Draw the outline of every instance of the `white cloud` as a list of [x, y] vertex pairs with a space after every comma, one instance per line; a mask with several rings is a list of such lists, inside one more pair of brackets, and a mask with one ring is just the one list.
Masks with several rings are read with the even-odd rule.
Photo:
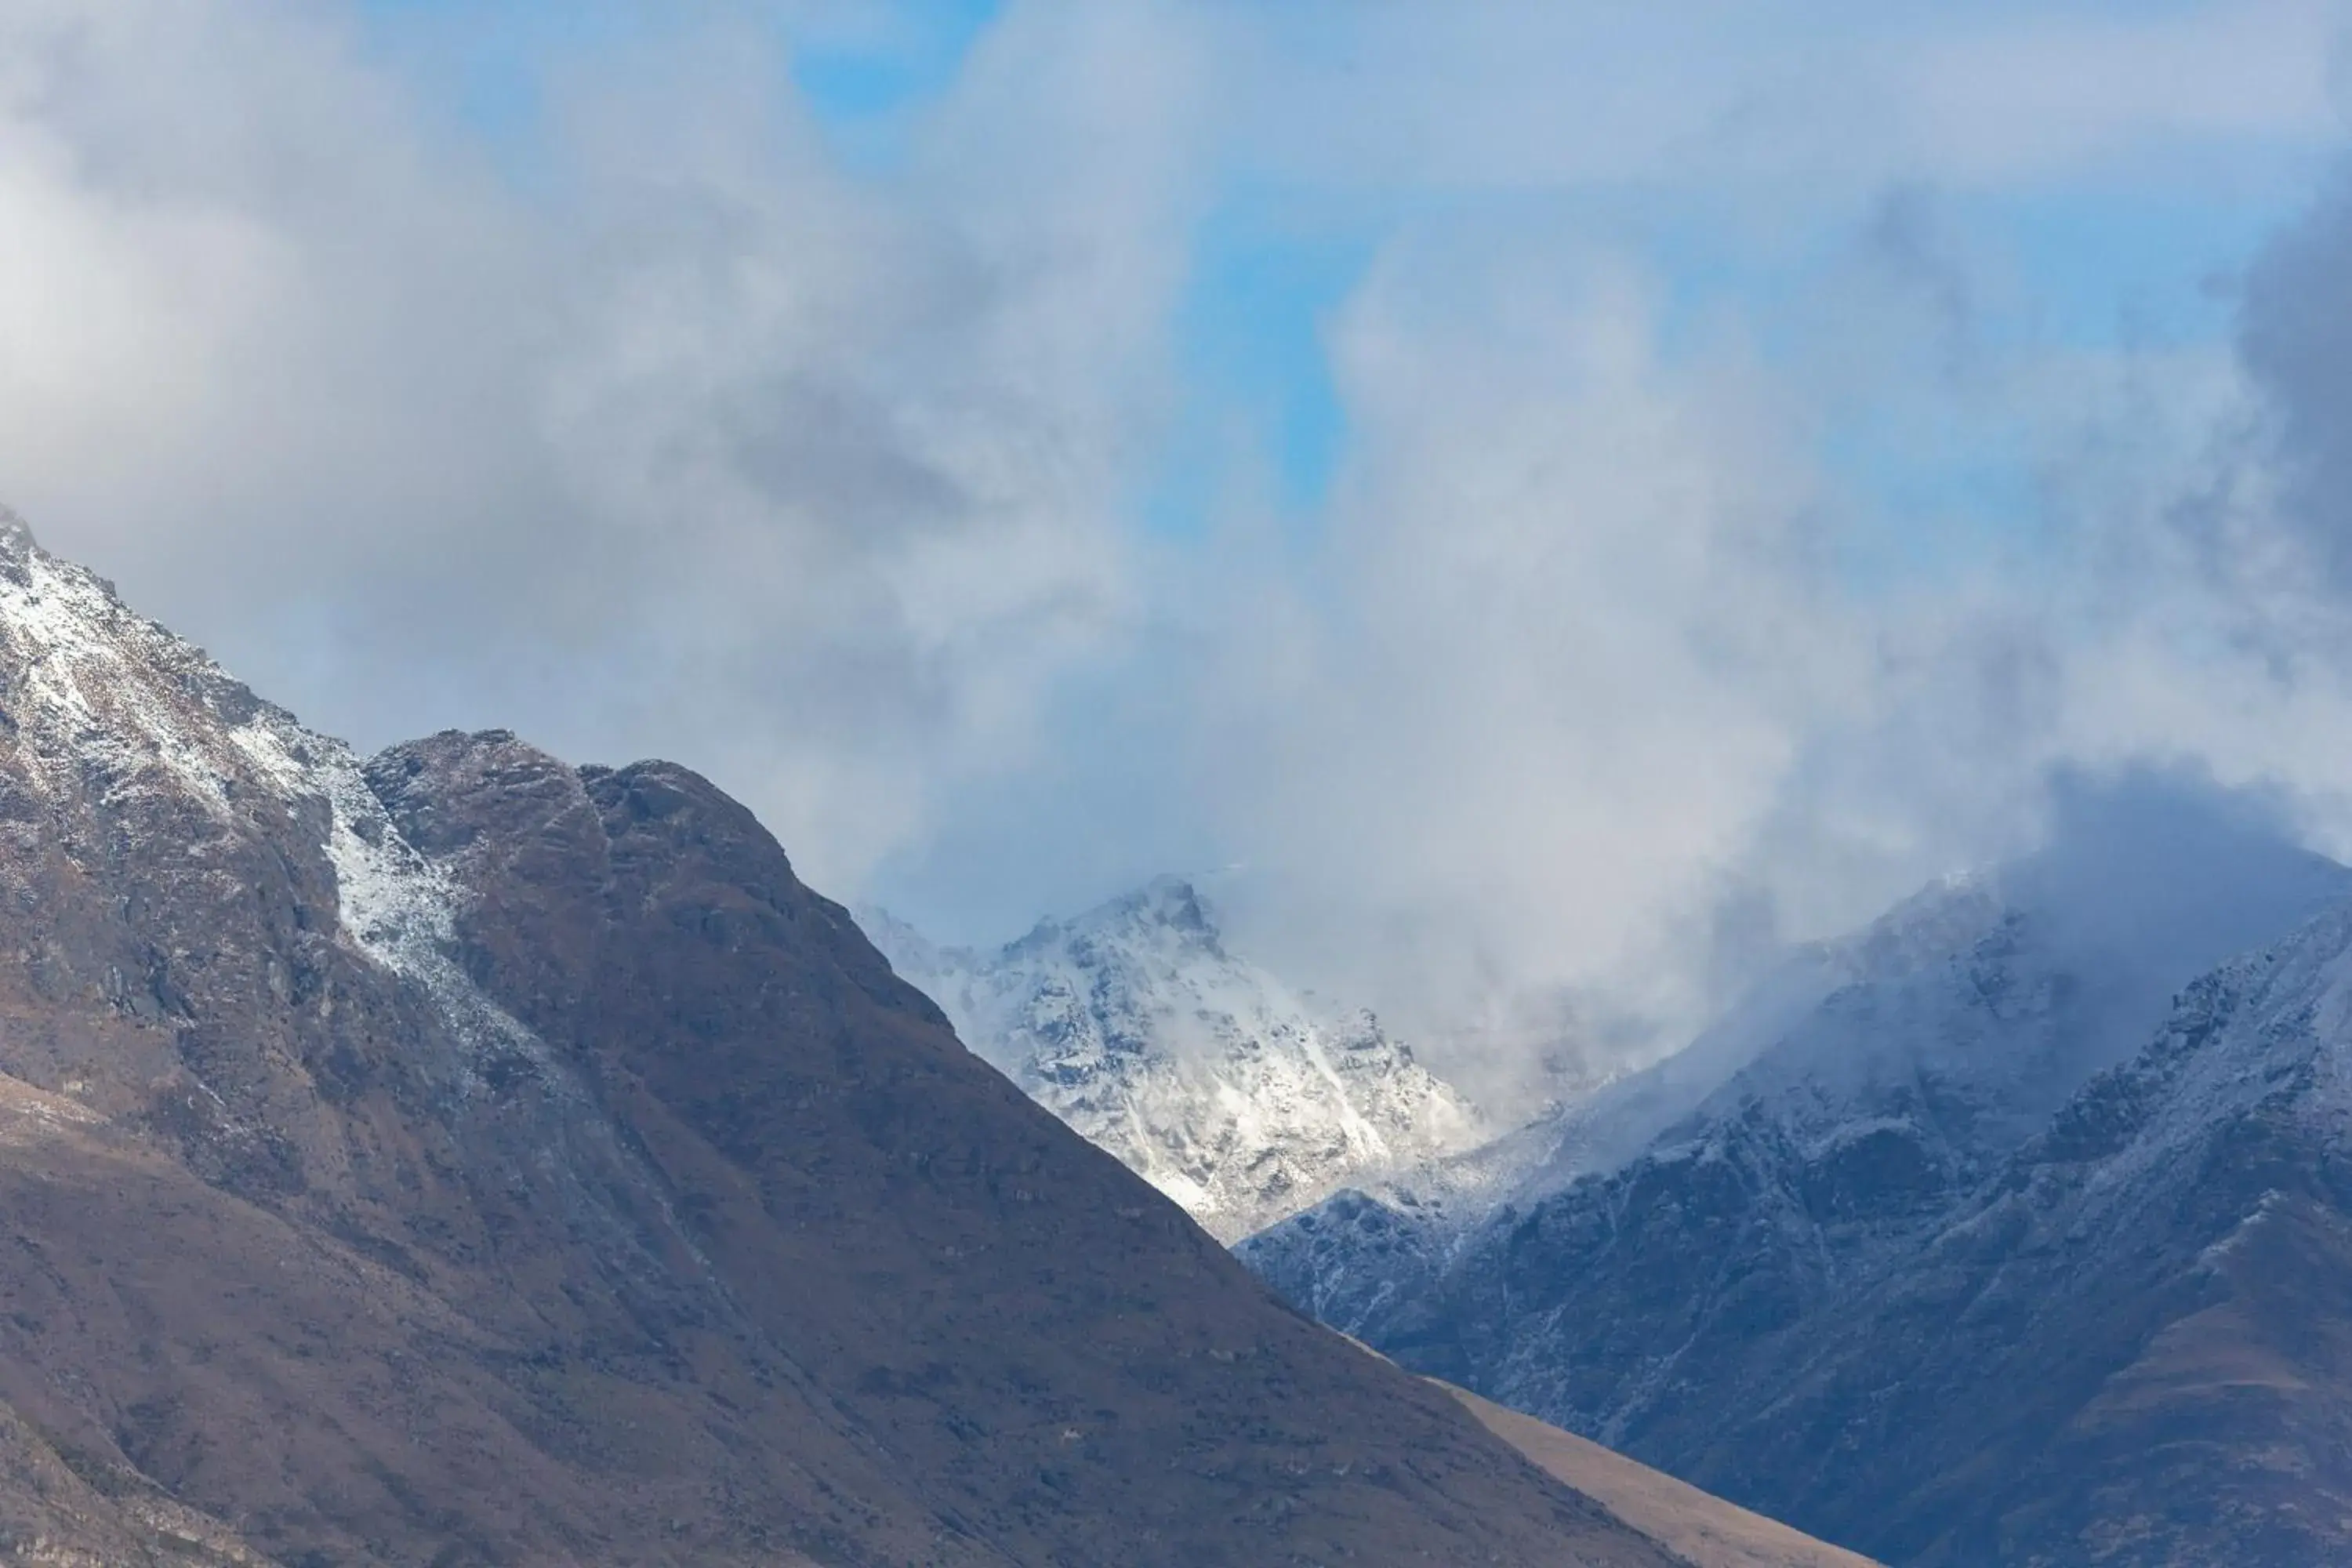
[[1232, 52], [1255, 68], [1235, 72], [1246, 154], [1318, 180], [1460, 189], [1735, 181], [1814, 211], [1894, 180], [1987, 184], [2122, 174], [2158, 185], [2176, 174], [2165, 156], [2307, 146], [2343, 129], [2331, 76], [2352, 21], [2343, 0], [2227, 0], [2181, 6], [1720, 4], [1645, 8], [1507, 1], [1441, 15], [1414, 5], [1290, 7], [1280, 25], [1235, 24]]
[[[13, 10], [1, 28], [0, 482], [56, 545], [110, 568], [143, 605], [205, 636], [259, 684], [370, 741], [443, 721], [507, 721], [586, 755], [662, 750], [694, 758], [751, 797], [817, 871], [843, 881], [923, 822], [939, 790], [1022, 752], [1041, 690], [1118, 631], [1132, 592], [1117, 515], [1155, 412], [1166, 297], [1181, 278], [1181, 237], [1159, 214], [1181, 184], [1165, 152], [1182, 94], [1124, 100], [1118, 137], [1066, 135], [1152, 36], [1148, 14], [994, 39], [941, 118], [937, 149], [892, 189], [844, 174], [791, 92], [771, 33], [749, 21], [713, 20], [546, 62], [546, 137], [530, 188], [500, 178], [498, 150], [435, 118], [356, 28], [293, 5], [56, 3]], [[1000, 157], [1023, 184], [1012, 204], [986, 162]]]
[[[310, 717], [377, 742], [444, 723], [509, 723], [578, 757], [673, 753], [746, 795], [819, 881], [850, 894], [878, 861], [935, 859], [1024, 916], [1066, 887], [1136, 869], [1121, 844], [1205, 843], [1298, 963], [1443, 1025], [1568, 990], [1600, 1010], [1686, 1016], [1768, 942], [1854, 919], [1914, 879], [2030, 837], [2053, 765], [2189, 754], [2228, 780], [2283, 779], [2335, 834], [2347, 712], [2338, 610], [2309, 569], [2336, 496], [2340, 376], [2304, 353], [2347, 248], [2328, 219], [2281, 249], [2254, 299], [2256, 390], [2216, 348], [2113, 351], [1988, 335], [1984, 310], [2032, 287], [1936, 228], [1939, 190], [2192, 190], [2312, 161], [2336, 133], [2326, 63], [2346, 14], [2316, 0], [2158, 7], [1383, 6], [1014, 3], [879, 172], [844, 160], [794, 92], [764, 7], [719, 7], [542, 57], [535, 121], [490, 132], [449, 119], [445, 51], [405, 56], [347, 12], [278, 0], [21, 0], [0, 17], [0, 496]], [[1155, 541], [1137, 522], [1186, 373], [1172, 331], [1201, 216], [1234, 183], [1336, 207], [1378, 239], [1376, 265], [1329, 325], [1328, 353], [1351, 433], [1332, 503], [1308, 524], [1267, 516], [1239, 473], [1206, 542]], [[1794, 269], [1769, 344], [1737, 289], [1696, 316], [1639, 239], [1578, 216], [1591, 193], [1701, 216], [1732, 255]], [[1823, 449], [1870, 420], [1899, 459], [1931, 468], [1981, 450], [2035, 475], [2034, 533], [1980, 500], [1889, 517]], [[829, 43], [870, 46], [872, 9], [818, 7]], [[2246, 444], [2261, 394], [2281, 399], [2282, 464]]]

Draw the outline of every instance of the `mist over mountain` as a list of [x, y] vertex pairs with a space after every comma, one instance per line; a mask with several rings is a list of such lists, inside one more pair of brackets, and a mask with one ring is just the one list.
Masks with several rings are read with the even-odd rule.
[[1068, 921], [1048, 921], [996, 952], [940, 949], [881, 910], [862, 911], [860, 921], [899, 973], [938, 999], [968, 1044], [1074, 1129], [1118, 1158], [1223, 1239], [1235, 1241], [1314, 1203], [1339, 1186], [1404, 1171], [1486, 1141], [1491, 1130], [1477, 1108], [1430, 1072], [1370, 1014], [1297, 994], [1229, 950], [1210, 910], [1190, 882], [1167, 877]]
[[2300, 1475], [2334, 1474], [2296, 1395], [2231, 1394], [2223, 1418], [2165, 1347], [2186, 1335], [2203, 1357], [2288, 1355], [2294, 1386], [2340, 1388], [2326, 1350], [2274, 1351], [2269, 1292], [2330, 1276], [2315, 1257], [2274, 1282], [2217, 1268], [2206, 1249], [2285, 1203], [2336, 1213], [2327, 1171], [2352, 1122], [2324, 1089], [2352, 1045], [2327, 996], [2352, 871], [2293, 846], [2264, 805], [2176, 775], [2137, 773], [2103, 785], [2070, 782], [2053, 841], [2023, 861], [1928, 889], [1853, 937], [1799, 956], [1685, 1053], [1577, 1107], [1507, 1201], [1465, 1216], [1379, 1195], [1343, 1195], [1243, 1244], [1242, 1257], [1293, 1300], [1402, 1359], [1889, 1562], [2309, 1563], [2342, 1545], [2326, 1510], [2255, 1524]]
[[0, 0], [0, 1558], [65, 1568], [2311, 1568], [2352, 1552], [2352, 0], [1246, 5], [1231, 0]]
[[1685, 1040], [1784, 945], [1846, 931], [1937, 874], [2013, 857], [2038, 835], [2053, 769], [2189, 756], [2231, 783], [2273, 780], [2318, 844], [2352, 847], [2335, 741], [2352, 721], [2342, 581], [2345, 216], [2336, 6], [2244, 0], [2135, 7], [1742, 6], [1704, 32], [1604, 4], [1338, 8], [1308, 27], [1275, 7], [1149, 5], [490, 6], [364, 0], [17, 0], [1, 17], [0, 485], [62, 546], [310, 718], [371, 749], [440, 727], [514, 725], [566, 755], [685, 755], [775, 827], [820, 882], [961, 942], [1089, 904], [1159, 867], [1246, 865], [1259, 909], [1233, 916], [1252, 956], [1288, 980], [1371, 1008], [1452, 1082], [1486, 1094], [1453, 1037], [1538, 1048], [1561, 998], [1604, 1071]]

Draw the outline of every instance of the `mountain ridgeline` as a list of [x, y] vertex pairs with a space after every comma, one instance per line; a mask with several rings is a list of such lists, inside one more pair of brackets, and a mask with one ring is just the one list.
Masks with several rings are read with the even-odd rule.
[[971, 1047], [1077, 1131], [1120, 1159], [1224, 1241], [1239, 1240], [1341, 1188], [1420, 1166], [1485, 1142], [1488, 1132], [1475, 1107], [1424, 1067], [1367, 1011], [1332, 1006], [1295, 992], [1230, 950], [1196, 889], [1180, 879], [1164, 878], [1070, 921], [1048, 921], [996, 952], [939, 948], [879, 910], [860, 918], [898, 972], [937, 998]]
[[1933, 888], [1850, 940], [1798, 956], [1682, 1058], [1614, 1087], [1549, 1135], [1549, 1160], [1500, 1205], [1441, 1226], [1396, 1201], [1345, 1194], [1244, 1244], [1241, 1255], [1289, 1298], [1391, 1355], [1888, 1563], [2297, 1567], [2352, 1559], [2352, 872], [2289, 847], [2240, 807], [2176, 780], [2143, 776], [2069, 795], [2050, 849], [2016, 866]]
[[503, 732], [437, 735], [363, 762], [266, 702], [0, 515], [0, 1552], [54, 1564], [1128, 1564], [1462, 1563], [1666, 1568], [1679, 1559], [1486, 1430], [1454, 1398], [1285, 1310], [1180, 1210], [960, 1047], [937, 1006], [895, 975], [842, 910], [809, 890], [750, 813], [684, 767], [572, 768]]

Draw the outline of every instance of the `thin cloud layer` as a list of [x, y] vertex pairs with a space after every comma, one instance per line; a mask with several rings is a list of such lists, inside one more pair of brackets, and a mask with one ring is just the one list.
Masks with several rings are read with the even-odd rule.
[[[877, 193], [843, 175], [793, 93], [772, 34], [744, 20], [551, 61], [530, 187], [503, 178], [496, 148], [421, 110], [352, 22], [304, 7], [161, 4], [16, 10], [0, 38], [12, 75], [0, 132], [0, 204], [12, 241], [0, 266], [0, 467], [21, 510], [316, 717], [377, 742], [438, 722], [515, 721], [571, 750], [689, 755], [747, 790], [817, 868], [841, 880], [921, 823], [936, 785], [1018, 743], [1044, 682], [1115, 633], [1130, 598], [1115, 518], [1155, 387], [1176, 237], [1118, 193], [1167, 187], [1147, 106], [1130, 102], [1125, 135], [1029, 161], [1017, 226], [969, 179]], [[1025, 119], [986, 134], [1048, 133], [1058, 98], [1129, 43], [1110, 25], [1081, 30], [1044, 63], [1007, 38], [971, 90], [1018, 98]]]

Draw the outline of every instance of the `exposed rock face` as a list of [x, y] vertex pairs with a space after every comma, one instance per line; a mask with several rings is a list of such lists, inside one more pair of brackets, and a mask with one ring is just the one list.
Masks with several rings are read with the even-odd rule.
[[992, 954], [935, 947], [878, 910], [864, 920], [900, 973], [940, 1000], [964, 1039], [1055, 1114], [1157, 1186], [1220, 1238], [1232, 1242], [1303, 1208], [1346, 1184], [1365, 1183], [1467, 1149], [1485, 1135], [1479, 1114], [1362, 1009], [1332, 1009], [1297, 994], [1229, 950], [1193, 887], [1171, 877], [1068, 921], [1048, 921]]
[[31, 1561], [429, 1564], [1453, 1563], [1664, 1564], [1666, 1554], [1465, 1420], [1448, 1399], [1280, 1309], [1179, 1211], [974, 1059], [739, 805], [681, 767], [573, 770], [504, 734], [435, 736], [366, 764], [256, 697], [8, 522], [0, 534], [0, 1543]]
[[[2352, 1315], [2282, 1309], [2342, 1279], [2333, 1171], [2345, 1128], [2343, 1102], [2324, 1092], [2352, 1045], [2318, 975], [2348, 942], [2341, 915], [2324, 915], [2294, 942], [2306, 982], [2257, 1007], [2242, 978], [2198, 980], [2153, 1048], [2171, 995], [2201, 971], [2342, 902], [2346, 872], [2254, 837], [2164, 822], [2138, 854], [2114, 843], [1939, 889], [1856, 939], [1854, 975], [1767, 1032], [1769, 1043], [1634, 1157], [1567, 1180], [1540, 1180], [1451, 1240], [1393, 1205], [1339, 1199], [1244, 1245], [1242, 1255], [1288, 1295], [1403, 1361], [1547, 1418], [1814, 1533], [1899, 1563], [2291, 1563], [2335, 1560], [2345, 1549], [2336, 1417], [2348, 1386], [2332, 1349]], [[2242, 1228], [2249, 1262], [2206, 1250]], [[2216, 1044], [2220, 1011], [2238, 1020], [2232, 1043]], [[2270, 974], [2281, 961], [2257, 961], [2226, 975]]]

